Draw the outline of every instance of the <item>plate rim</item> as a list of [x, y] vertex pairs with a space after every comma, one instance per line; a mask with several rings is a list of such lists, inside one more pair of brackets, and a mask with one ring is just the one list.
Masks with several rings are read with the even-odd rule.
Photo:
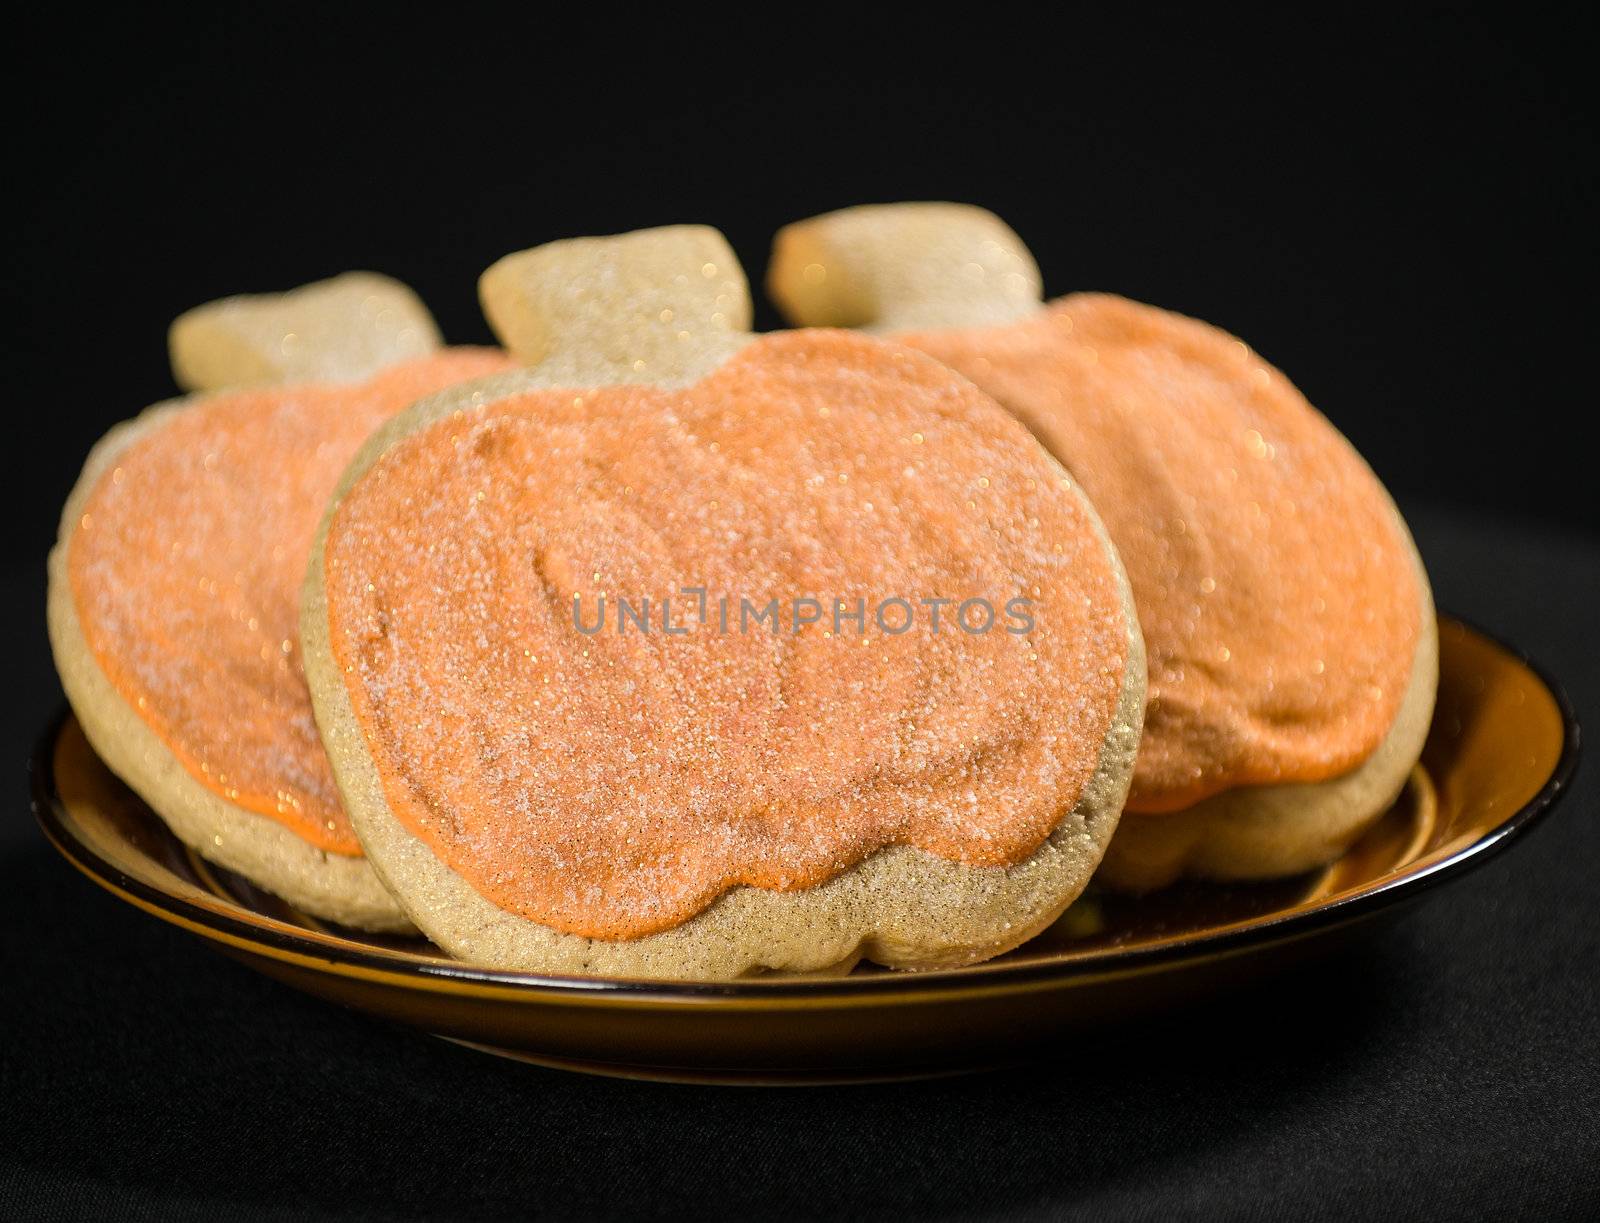
[[1479, 636], [1526, 667], [1551, 695], [1561, 722], [1562, 747], [1549, 777], [1526, 803], [1472, 842], [1418, 869], [1404, 871], [1373, 886], [1293, 912], [1282, 913], [1194, 937], [1088, 955], [1071, 960], [977, 964], [934, 970], [833, 978], [758, 978], [713, 982], [565, 976], [487, 968], [411, 952], [366, 946], [340, 936], [301, 932], [275, 920], [253, 921], [203, 906], [126, 874], [73, 834], [63, 823], [53, 761], [55, 747], [72, 711], [64, 701], [50, 718], [29, 759], [30, 799], [35, 819], [56, 851], [99, 886], [164, 921], [188, 929], [210, 941], [272, 959], [387, 980], [398, 977], [408, 985], [433, 990], [484, 992], [545, 1001], [661, 1004], [829, 1002], [834, 1004], [922, 1001], [933, 995], [973, 996], [1141, 973], [1175, 961], [1215, 958], [1294, 939], [1359, 919], [1376, 909], [1406, 903], [1428, 889], [1482, 865], [1545, 818], [1575, 777], [1580, 757], [1581, 727], [1566, 690], [1550, 671], [1511, 642], [1464, 617], [1440, 611], [1438, 620]]

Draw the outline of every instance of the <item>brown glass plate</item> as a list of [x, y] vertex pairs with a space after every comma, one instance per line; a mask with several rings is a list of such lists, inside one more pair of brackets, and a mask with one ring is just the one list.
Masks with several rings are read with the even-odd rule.
[[1138, 900], [1091, 892], [1050, 929], [1021, 948], [983, 965], [914, 975], [865, 968], [834, 978], [763, 978], [711, 984], [549, 977], [476, 968], [444, 957], [423, 942], [371, 936], [322, 924], [194, 855], [98, 760], [70, 714], [57, 720], [42, 742], [33, 765], [34, 810], [48, 837], [67, 859], [104, 888], [270, 976], [320, 997], [476, 1047], [546, 1065], [636, 1077], [723, 1082], [818, 1082], [951, 1073], [1016, 1059], [1061, 1033], [1182, 1005], [1184, 999], [1330, 945], [1367, 920], [1388, 914], [1485, 859], [1540, 819], [1567, 786], [1576, 764], [1579, 735], [1574, 715], [1556, 687], [1515, 652], [1456, 620], [1442, 617], [1440, 695], [1425, 753], [1401, 799], [1352, 851], [1323, 871], [1266, 885], [1180, 885]]

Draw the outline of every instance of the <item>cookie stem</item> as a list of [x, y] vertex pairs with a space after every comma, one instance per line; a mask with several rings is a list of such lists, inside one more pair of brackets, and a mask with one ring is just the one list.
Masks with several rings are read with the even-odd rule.
[[880, 331], [903, 331], [996, 324], [1013, 321], [1039, 308], [1042, 286], [1037, 266], [1018, 236], [995, 215], [978, 207], [945, 203], [904, 203], [853, 207], [788, 225], [775, 238], [767, 285], [769, 294], [789, 320], [797, 325], [851, 327]]
[[236, 386], [297, 382], [360, 381], [397, 362], [426, 355], [441, 347], [440, 335], [428, 310], [409, 287], [391, 278], [370, 272], [352, 272], [282, 293], [234, 296], [207, 303], [178, 316], [169, 330], [169, 352], [175, 380], [187, 391], [214, 391]]
[[681, 225], [644, 230], [615, 236], [557, 241], [504, 257], [482, 274], [479, 289], [484, 312], [501, 341], [524, 363], [572, 386], [632, 383], [682, 384], [697, 379], [749, 339], [751, 308], [748, 286], [737, 258], [721, 234], [707, 226]]

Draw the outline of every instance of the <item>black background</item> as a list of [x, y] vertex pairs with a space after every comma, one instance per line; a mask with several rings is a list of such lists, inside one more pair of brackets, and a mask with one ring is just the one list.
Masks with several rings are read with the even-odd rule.
[[488, 340], [475, 298], [476, 275], [499, 255], [554, 238], [694, 220], [723, 228], [758, 283], [772, 231], [784, 222], [856, 202], [944, 198], [985, 204], [1010, 222], [1036, 252], [1050, 292], [1108, 289], [1206, 318], [1236, 332], [1281, 367], [1344, 429], [1400, 495], [1421, 494], [1531, 517], [1597, 524], [1591, 454], [1596, 210], [1592, 70], [1577, 39], [1559, 27], [1451, 15], [1309, 26], [1300, 18], [1231, 26], [1203, 7], [1195, 18], [1142, 10], [1062, 16], [1049, 26], [929, 15], [881, 26], [812, 10], [774, 10], [749, 31], [703, 19], [651, 28], [621, 14], [579, 34], [545, 16], [513, 26], [438, 13], [418, 29], [330, 8], [245, 24], [222, 16], [163, 28], [145, 11], [123, 28], [64, 22], [21, 42], [23, 76], [12, 79], [21, 171], [8, 194], [24, 208], [10, 253], [23, 381], [9, 401], [36, 436], [12, 483], [33, 546], [41, 550], [86, 449], [108, 425], [171, 393], [164, 328], [184, 308], [229, 293], [283, 288], [354, 267], [391, 272], [417, 287], [453, 341]]
[[1142, 1217], [1575, 1216], [1596, 1206], [1596, 800], [1588, 777], [1535, 838], [1360, 949], [1184, 1014], [1063, 1050], [1059, 1063], [947, 1084], [781, 1093], [658, 1088], [512, 1068], [298, 998], [99, 894], [55, 859], [25, 818], [20, 762], [60, 697], [44, 644], [42, 563], [60, 505], [90, 444], [110, 424], [171, 393], [164, 328], [181, 309], [226, 293], [282, 288], [358, 266], [392, 273], [418, 287], [452, 340], [486, 340], [474, 279], [499, 254], [557, 237], [692, 220], [722, 227], [758, 283], [771, 231], [783, 222], [854, 202], [951, 198], [994, 208], [1030, 242], [1052, 292], [1106, 288], [1200, 316], [1236, 331], [1287, 372], [1369, 457], [1411, 517], [1441, 601], [1516, 639], [1564, 677], [1582, 711], [1600, 704], [1592, 612], [1600, 598], [1593, 464], [1594, 109], [1587, 43], [1520, 10], [1502, 22], [1464, 15], [1232, 24], [1200, 5], [1189, 18], [1140, 9], [1063, 13], [1038, 28], [991, 10], [912, 12], [892, 24], [813, 9], [766, 10], [748, 28], [678, 13], [656, 29], [619, 10], [580, 34], [543, 9], [518, 22], [441, 8], [407, 31], [394, 16], [293, 9], [193, 24], [65, 10], [18, 25], [7, 79], [11, 228], [5, 596], [10, 702], [0, 706], [13, 797], [0, 828], [0, 1213], [277, 1214], [911, 1214]]

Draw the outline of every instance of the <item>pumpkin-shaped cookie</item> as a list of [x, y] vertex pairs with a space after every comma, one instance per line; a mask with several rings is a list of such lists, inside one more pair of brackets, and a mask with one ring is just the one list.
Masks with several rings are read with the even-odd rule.
[[1229, 879], [1291, 875], [1336, 857], [1394, 800], [1421, 752], [1435, 697], [1438, 646], [1429, 583], [1404, 523], [1384, 489], [1354, 449], [1284, 377], [1239, 340], [1204, 323], [1106, 294], [1077, 294], [1041, 306], [1039, 271], [1014, 233], [982, 209], [938, 204], [859, 207], [790, 226], [778, 236], [769, 282], [774, 297], [796, 323], [860, 326], [893, 335], [962, 372], [1016, 414], [1079, 481], [1098, 509], [1128, 568], [1149, 654], [1149, 706], [1128, 808], [1101, 873], [1106, 882], [1137, 890], [1159, 886], [1183, 874]]
[[1059, 465], [991, 399], [923, 354], [841, 331], [748, 335], [748, 295], [733, 253], [713, 230], [682, 227], [542, 246], [496, 264], [481, 282], [487, 315], [528, 369], [426, 400], [382, 428], [345, 473], [322, 525], [307, 577], [302, 636], [319, 725], [348, 811], [372, 862], [419, 927], [452, 954], [478, 963], [543, 972], [714, 979], [754, 972], [844, 970], [862, 956], [898, 968], [970, 963], [1015, 946], [1053, 920], [1084, 886], [1112, 833], [1131, 771], [1145, 691], [1142, 646], [1123, 571], [1092, 510]]
[[[191, 396], [154, 407], [112, 430], [94, 449], [67, 503], [49, 566], [49, 628], [58, 671], [85, 734], [106, 762], [195, 850], [317, 916], [368, 929], [406, 929], [409, 924], [370, 868], [346, 817], [316, 733], [298, 645], [299, 597], [314, 528], [341, 471], [374, 426], [423, 395], [509, 366], [504, 354], [479, 348], [421, 352], [386, 366], [380, 356], [391, 341], [412, 349], [419, 343], [414, 320], [397, 340], [392, 316], [421, 308], [380, 278], [359, 276], [282, 295], [203, 307], [175, 325], [173, 348], [180, 381], [193, 385], [272, 384]], [[345, 381], [282, 381], [294, 372], [280, 365], [286, 351]], [[339, 361], [339, 334], [347, 336], [353, 353]], [[431, 320], [422, 346], [437, 347]], [[249, 325], [241, 331], [228, 322], [243, 313]]]

